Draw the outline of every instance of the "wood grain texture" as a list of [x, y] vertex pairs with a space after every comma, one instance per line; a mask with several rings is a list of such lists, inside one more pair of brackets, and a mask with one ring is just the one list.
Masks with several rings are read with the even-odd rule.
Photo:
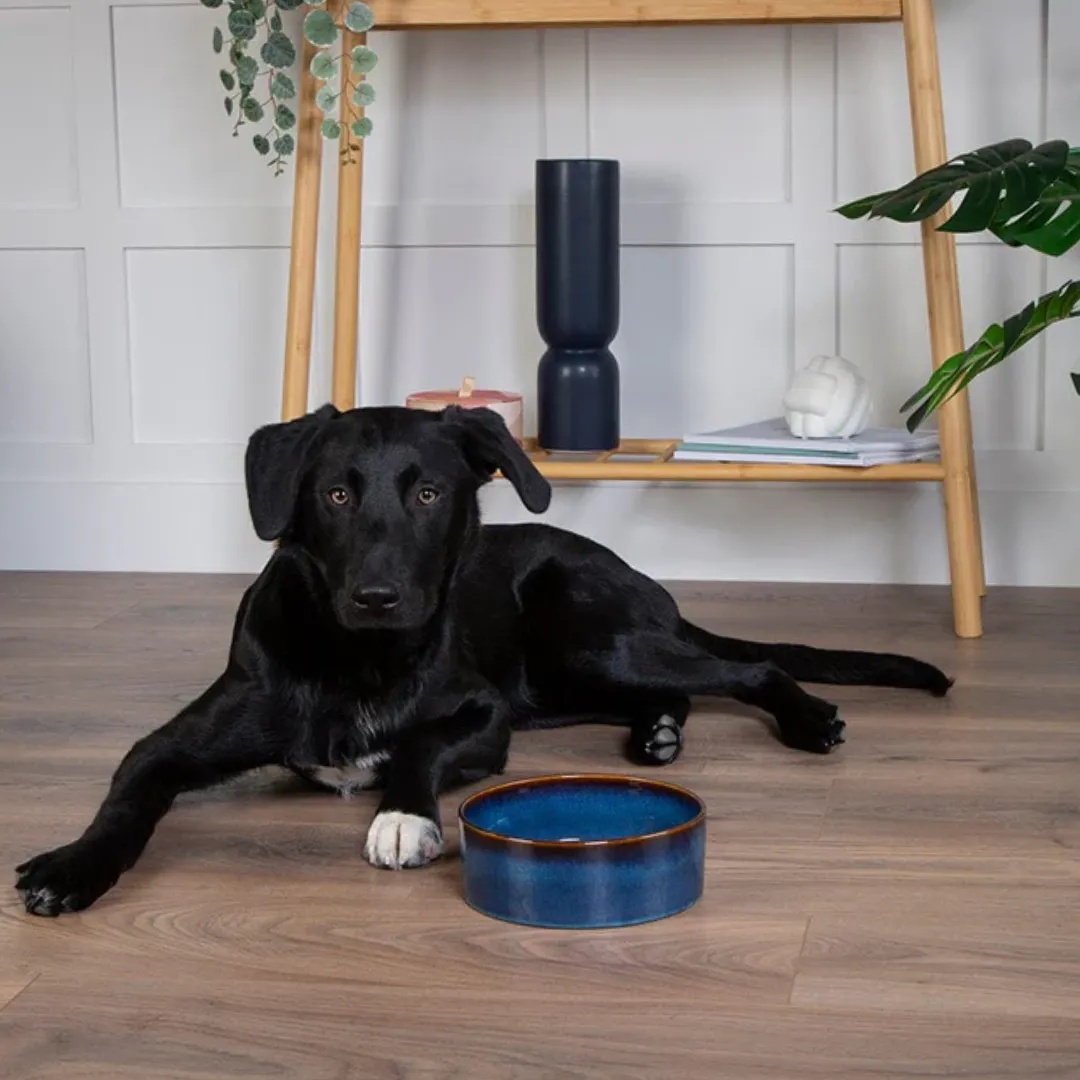
[[[338, 194], [335, 239], [334, 333], [331, 400], [336, 407], [344, 411], [356, 407], [356, 394], [359, 336], [361, 242], [364, 163], [364, 140], [352, 134], [351, 124], [362, 117], [363, 111], [352, 104], [350, 86], [350, 62], [344, 60], [339, 64], [340, 94], [339, 106], [341, 126], [338, 150]], [[366, 34], [357, 34], [345, 29], [343, 33], [342, 55], [348, 55], [356, 45], [366, 44]], [[338, 16], [343, 22], [348, 0], [338, 3]]]
[[840, 483], [863, 482], [937, 482], [944, 478], [944, 470], [939, 462], [919, 462], [861, 467], [797, 464], [718, 462], [675, 460], [626, 460], [614, 457], [606, 460], [582, 461], [541, 459], [536, 463], [543, 475], [556, 480], [636, 481], [641, 482], [814, 482]]
[[318, 85], [309, 67], [318, 49], [305, 39], [302, 45], [296, 145], [289, 281], [286, 314], [286, 331], [281, 418], [286, 421], [299, 417], [307, 411], [313, 334], [314, 304], [323, 148], [321, 131], [322, 115], [315, 102]]
[[0, 975], [0, 1011], [4, 1008], [29, 986], [33, 983], [37, 975], [5, 974]]
[[901, 0], [372, 0], [378, 30], [471, 27], [585, 26], [701, 24], [747, 22], [821, 22], [898, 20], [901, 16]]
[[[966, 388], [943, 403], [938, 413], [941, 454], [945, 474], [943, 488], [956, 632], [960, 638], [979, 638], [982, 633], [981, 599], [986, 593], [974, 461], [970, 407]], [[934, 4], [934, 0], [904, 0], [903, 20], [915, 162], [920, 174], [945, 163], [948, 159]], [[946, 207], [938, 215], [921, 223], [921, 231], [932, 365], [936, 369], [965, 348], [955, 235], [938, 230], [950, 215]]]
[[[453, 827], [459, 794], [443, 799], [449, 856], [419, 873], [374, 871], [359, 856], [375, 795], [343, 801], [270, 770], [177, 802], [134, 871], [89, 912], [53, 921], [25, 917], [13, 893], [0, 893], [0, 1074], [7, 1080], [149, 1080], [443, 1078], [688, 1078], [698, 1080], [889, 1080], [915, 1076], [976, 1076], [983, 1080], [1060, 1080], [1080, 1075], [1080, 735], [1079, 602], [1072, 591], [996, 589], [987, 606], [987, 637], [968, 642], [953, 636], [947, 588], [680, 584], [672, 588], [688, 617], [731, 634], [916, 651], [958, 676], [945, 702], [895, 691], [831, 689], [849, 721], [850, 742], [828, 759], [780, 748], [757, 713], [733, 703], [701, 703], [690, 722], [687, 752], [663, 774], [703, 795], [710, 813], [706, 896], [678, 918], [628, 930], [591, 933], [533, 930], [492, 922], [461, 901]], [[95, 809], [123, 750], [201, 689], [221, 669], [242, 578], [0, 574], [0, 861], [9, 868], [29, 854], [74, 837]], [[519, 735], [508, 775], [581, 769], [620, 771], [622, 732], [605, 727]]]

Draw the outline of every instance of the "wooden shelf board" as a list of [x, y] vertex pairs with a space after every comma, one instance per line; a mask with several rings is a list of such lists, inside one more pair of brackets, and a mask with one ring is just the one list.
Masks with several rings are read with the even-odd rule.
[[901, 0], [372, 0], [378, 30], [413, 29], [544, 27], [746, 23], [847, 22], [895, 21], [901, 19]]
[[677, 461], [670, 459], [678, 444], [675, 440], [637, 439], [625, 440], [616, 450], [594, 454], [563, 454], [537, 449], [535, 440], [527, 439], [524, 445], [543, 475], [554, 480], [609, 481], [618, 480], [664, 482], [896, 482], [940, 482], [944, 476], [943, 466], [937, 461], [855, 468], [846, 466], [797, 465], [761, 463]]

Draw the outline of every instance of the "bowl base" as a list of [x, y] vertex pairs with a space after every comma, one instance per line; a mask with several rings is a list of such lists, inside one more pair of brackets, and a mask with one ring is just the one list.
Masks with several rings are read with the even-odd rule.
[[685, 904], [666, 912], [648, 915], [621, 921], [571, 923], [531, 920], [495, 913], [481, 908], [464, 897], [466, 905], [477, 914], [508, 924], [531, 928], [557, 930], [609, 930], [633, 927], [664, 920], [687, 912], [697, 904], [700, 897], [695, 897]]

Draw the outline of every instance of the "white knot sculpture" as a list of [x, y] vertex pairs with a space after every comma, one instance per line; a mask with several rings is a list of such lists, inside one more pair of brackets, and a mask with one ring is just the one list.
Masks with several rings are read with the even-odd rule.
[[816, 356], [794, 378], [783, 400], [784, 417], [791, 433], [798, 438], [831, 438], [856, 436], [869, 425], [873, 407], [868, 383], [854, 364], [840, 356]]

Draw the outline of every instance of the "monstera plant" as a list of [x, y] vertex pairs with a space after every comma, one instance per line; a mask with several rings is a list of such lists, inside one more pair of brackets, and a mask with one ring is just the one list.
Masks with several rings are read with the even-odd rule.
[[[1059, 139], [1036, 146], [1025, 140], [1014, 139], [967, 153], [918, 176], [901, 187], [851, 202], [837, 209], [846, 218], [886, 218], [903, 223], [920, 222], [937, 214], [955, 195], [964, 195], [954, 214], [938, 228], [954, 234], [988, 231], [1010, 247], [1027, 247], [1048, 256], [1060, 257], [1080, 242], [1080, 150]], [[914, 432], [941, 404], [983, 372], [1005, 360], [1053, 324], [1080, 316], [1080, 280], [1071, 280], [1027, 305], [1022, 311], [988, 328], [975, 343], [946, 361], [900, 408], [908, 414], [907, 427]], [[1080, 374], [1071, 375], [1076, 390], [1080, 394]]]
[[346, 31], [365, 34], [376, 23], [370, 6], [358, 0], [341, 3], [328, 10], [326, 0], [200, 0], [204, 7], [228, 11], [224, 22], [212, 30], [213, 51], [226, 57], [229, 64], [218, 73], [225, 92], [224, 109], [234, 120], [233, 134], [238, 136], [243, 126], [255, 128], [252, 144], [279, 176], [297, 146], [292, 131], [298, 119], [290, 104], [298, 89], [288, 73], [300, 53], [295, 32], [287, 29], [282, 14], [301, 9], [300, 33], [315, 49], [309, 70], [322, 84], [315, 99], [323, 114], [322, 133], [326, 139], [338, 140], [346, 127], [351, 137], [342, 141], [341, 151], [348, 161], [359, 148], [358, 140], [370, 134], [373, 124], [363, 111], [375, 101], [375, 91], [365, 78], [377, 65], [378, 55], [364, 43], [348, 48]]

